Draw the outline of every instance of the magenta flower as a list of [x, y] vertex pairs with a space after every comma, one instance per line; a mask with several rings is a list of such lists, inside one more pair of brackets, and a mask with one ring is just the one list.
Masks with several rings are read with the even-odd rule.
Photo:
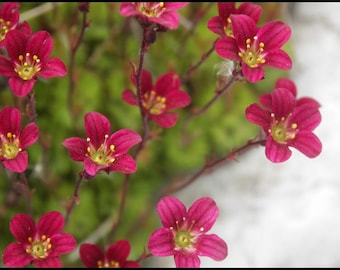
[[308, 157], [313, 158], [319, 155], [322, 149], [322, 145], [319, 139], [312, 131], [321, 123], [320, 105], [316, 100], [307, 97], [296, 99], [296, 87], [293, 81], [283, 78], [277, 80], [274, 90], [270, 93], [262, 95], [259, 99], [259, 104], [252, 104], [246, 108], [246, 116], [247, 120], [261, 127], [266, 135], [265, 155], [271, 161], [276, 163], [285, 161], [290, 158], [292, 153], [290, 147], [295, 148]]
[[236, 2], [218, 2], [217, 4], [219, 16], [215, 16], [209, 19], [208, 24], [208, 29], [214, 33], [223, 36], [227, 36], [234, 37], [232, 29], [230, 15], [233, 14], [243, 14], [247, 15], [253, 19], [255, 23], [257, 23], [262, 13], [262, 7], [258, 5], [254, 4], [250, 2], [245, 2], [241, 3], [237, 8], [236, 6]]
[[111, 125], [108, 119], [103, 115], [97, 112], [88, 112], [84, 118], [84, 123], [87, 139], [76, 137], [67, 138], [62, 143], [63, 146], [67, 148], [72, 159], [76, 161], [83, 162], [86, 173], [91, 176], [95, 176], [99, 171], [103, 170], [107, 172], [114, 171], [130, 174], [135, 172], [137, 168], [135, 160], [129, 155], [127, 153], [130, 148], [136, 144], [140, 143], [142, 140], [141, 136], [135, 131], [127, 129], [120, 129], [111, 135]]
[[14, 29], [17, 29], [24, 32], [25, 34], [30, 35], [31, 33], [31, 29], [28, 23], [26, 22], [19, 23], [20, 14], [19, 11], [20, 3], [18, 2], [4, 2], [0, 8], [0, 47], [1, 49], [4, 45], [4, 41], [8, 32]]
[[[176, 123], [179, 117], [177, 113], [170, 111], [177, 109], [182, 108], [190, 104], [191, 100], [190, 95], [186, 92], [180, 89], [180, 80], [177, 74], [173, 73], [167, 73], [159, 77], [154, 85], [152, 83], [152, 78], [151, 73], [144, 69], [142, 73], [141, 84], [142, 106], [147, 117], [149, 117], [159, 125], [165, 128], [173, 127]], [[134, 106], [138, 106], [137, 95], [130, 89], [125, 89], [122, 94], [122, 99], [127, 103]], [[136, 86], [135, 76], [131, 76], [132, 83]]]
[[0, 112], [0, 160], [2, 164], [5, 168], [14, 172], [22, 172], [27, 169], [28, 161], [28, 154], [25, 149], [29, 146], [33, 144], [37, 141], [39, 137], [39, 133], [37, 125], [34, 123], [28, 123], [21, 131], [21, 113], [17, 108], [9, 106], [5, 106]]
[[108, 247], [105, 253], [98, 245], [94, 244], [87, 243], [81, 244], [79, 251], [80, 257], [84, 265], [88, 268], [140, 268], [140, 265], [135, 261], [127, 260], [130, 252], [130, 243], [126, 240], [119, 240]]
[[68, 253], [75, 249], [76, 245], [76, 241], [72, 235], [62, 232], [64, 225], [64, 219], [61, 213], [55, 211], [51, 211], [44, 214], [40, 219], [36, 226], [33, 219], [29, 216], [25, 214], [17, 214], [10, 220], [10, 230], [12, 234], [19, 242], [9, 244], [5, 249], [2, 256], [3, 260], [3, 264], [9, 267], [23, 267], [29, 264], [33, 264], [38, 268], [60, 268], [62, 264], [59, 256], [63, 254]]
[[291, 69], [292, 65], [292, 61], [288, 54], [280, 48], [290, 39], [291, 31], [289, 26], [279, 21], [272, 21], [259, 28], [256, 25], [255, 21], [249, 16], [242, 14], [232, 14], [230, 16], [234, 37], [234, 38], [227, 36], [219, 38], [215, 44], [216, 53], [223, 58], [233, 60], [240, 64], [242, 74], [248, 81], [253, 83], [262, 80], [264, 77], [264, 66], [268, 66], [280, 69], [287, 70]]
[[48, 58], [53, 48], [53, 40], [47, 31], [39, 31], [29, 36], [22, 32], [16, 29], [7, 33], [5, 41], [5, 45], [10, 59], [0, 54], [0, 74], [9, 78], [9, 84], [10, 88], [15, 95], [19, 97], [23, 97], [29, 93], [33, 87], [38, 77], [46, 78], [47, 79], [53, 77], [63, 77], [66, 73], [66, 65], [57, 57]]
[[228, 252], [227, 244], [219, 237], [215, 234], [207, 234], [215, 222], [218, 215], [218, 209], [214, 200], [207, 197], [203, 197], [195, 201], [188, 211], [182, 202], [176, 198], [170, 197], [163, 197], [158, 204], [157, 211], [160, 217], [163, 227], [153, 232], [148, 241], [148, 248], [152, 255], [157, 256], [174, 256], [175, 263], [177, 268], [184, 268], [188, 267], [199, 268], [200, 264], [199, 256], [206, 256], [218, 261], [224, 260], [227, 256]]
[[122, 2], [120, 6], [120, 12], [122, 16], [128, 17], [133, 16], [137, 18], [142, 24], [148, 26], [154, 23], [161, 25], [169, 29], [176, 29], [179, 24], [179, 15], [177, 14], [177, 10], [187, 5], [190, 2]]

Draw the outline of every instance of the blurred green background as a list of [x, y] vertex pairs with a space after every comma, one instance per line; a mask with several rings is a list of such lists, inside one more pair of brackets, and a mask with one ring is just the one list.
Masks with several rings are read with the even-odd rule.
[[[29, 147], [29, 167], [26, 173], [31, 193], [32, 209], [36, 220], [47, 211], [55, 210], [65, 213], [65, 207], [72, 198], [78, 174], [83, 168], [81, 163], [71, 160], [67, 151], [61, 144], [64, 139], [75, 136], [85, 137], [83, 122], [84, 115], [90, 111], [98, 111], [110, 119], [113, 132], [122, 128], [133, 129], [142, 134], [142, 123], [138, 108], [128, 105], [121, 100], [121, 92], [127, 88], [135, 89], [130, 81], [131, 63], [138, 64], [142, 30], [139, 24], [132, 18], [123, 17], [119, 12], [119, 3], [90, 3], [87, 18], [88, 23], [83, 40], [75, 54], [74, 67], [70, 73], [71, 49], [80, 35], [83, 15], [78, 9], [79, 3], [21, 2], [21, 19], [29, 22], [33, 31], [46, 30], [50, 32], [54, 41], [53, 56], [60, 58], [68, 66], [68, 73], [64, 78], [39, 79], [33, 89], [41, 141]], [[259, 129], [245, 120], [244, 110], [249, 104], [257, 101], [257, 97], [273, 88], [276, 78], [288, 75], [285, 71], [266, 69], [266, 80], [253, 84], [239, 81], [204, 114], [192, 119], [186, 130], [182, 128], [183, 121], [193, 109], [200, 108], [213, 97], [216, 85], [216, 73], [215, 64], [221, 64], [222, 60], [214, 51], [181, 87], [192, 96], [192, 104], [186, 108], [178, 110], [180, 117], [175, 127], [166, 130], [152, 123], [150, 129], [160, 138], [149, 143], [137, 158], [138, 170], [131, 177], [124, 215], [113, 240], [126, 239], [132, 243], [130, 259], [136, 260], [147, 246], [148, 237], [160, 224], [155, 208], [162, 190], [176, 180], [188, 178], [204, 165], [205, 159], [213, 155], [221, 157], [256, 136]], [[173, 70], [181, 76], [211, 48], [217, 35], [208, 30], [207, 23], [210, 18], [218, 15], [216, 2], [193, 2], [180, 10], [181, 22], [178, 29], [157, 33], [157, 39], [146, 55], [145, 67], [153, 74], [153, 83], [160, 75]], [[106, 237], [118, 213], [124, 176], [118, 173], [102, 174], [82, 184], [79, 192], [80, 202], [74, 209], [64, 231], [73, 234], [79, 246], [84, 241], [97, 243], [102, 247], [109, 244]], [[9, 221], [15, 213], [26, 213], [26, 199], [20, 191], [20, 180], [17, 174], [10, 173], [0, 166], [0, 251], [15, 240], [9, 230]], [[23, 110], [28, 102], [25, 98], [15, 98], [7, 86], [7, 78], [0, 78], [0, 108], [8, 105], [19, 106]], [[282, 4], [274, 2], [256, 2], [264, 8], [259, 26], [268, 21], [282, 19]], [[64, 267], [84, 267], [80, 261], [77, 250], [62, 257]], [[286, 46], [287, 51], [291, 55], [290, 48]], [[141, 264], [147, 267], [147, 260]], [[23, 126], [27, 119], [23, 117]]]

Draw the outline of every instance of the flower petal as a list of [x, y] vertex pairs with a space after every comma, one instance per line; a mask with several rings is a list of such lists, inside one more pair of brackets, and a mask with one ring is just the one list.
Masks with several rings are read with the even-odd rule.
[[2, 256], [3, 264], [7, 266], [8, 267], [21, 267], [25, 266], [31, 262], [33, 257], [29, 255], [26, 251], [24, 246], [20, 243], [12, 243], [7, 246], [3, 252]]
[[239, 54], [238, 56], [239, 49], [235, 40], [236, 39], [234, 39], [230, 37], [222, 37], [218, 39], [215, 44], [215, 50], [216, 52], [220, 57], [232, 60], [239, 61], [241, 60]]
[[169, 128], [173, 127], [176, 123], [179, 117], [179, 115], [178, 114], [173, 112], [174, 113], [165, 113], [158, 115], [151, 115], [150, 117], [159, 125], [164, 128]]
[[36, 259], [32, 262], [35, 266], [37, 268], [61, 268], [62, 265], [61, 260], [60, 258], [56, 257], [47, 257], [44, 259]]
[[309, 132], [299, 132], [294, 139], [290, 144], [290, 145], [298, 150], [305, 155], [310, 158], [314, 158], [318, 156], [321, 153], [322, 149], [322, 144], [318, 137], [314, 134]]
[[[257, 31], [258, 29], [255, 22], [252, 18], [247, 15], [241, 14], [231, 14], [230, 17], [232, 25], [233, 32], [236, 42], [238, 46], [243, 51], [247, 51], [246, 44], [247, 46], [246, 41], [247, 39], [251, 39], [255, 36], [257, 36]], [[237, 52], [234, 53], [238, 53], [238, 50]]]
[[0, 134], [3, 134], [5, 137], [9, 133], [17, 135], [20, 133], [21, 123], [21, 115], [20, 111], [16, 108], [11, 106], [5, 106], [0, 112]]
[[29, 146], [33, 144], [38, 140], [39, 136], [39, 131], [37, 125], [34, 123], [28, 123], [21, 132], [20, 135], [20, 145], [22, 149], [25, 149]]
[[291, 91], [295, 98], [297, 95], [297, 89], [296, 85], [292, 80], [285, 78], [278, 78], [275, 83], [275, 88], [285, 88]]
[[46, 235], [47, 237], [51, 237], [55, 234], [56, 234], [60, 233], [64, 226], [64, 219], [61, 213], [57, 211], [52, 211], [45, 213], [40, 219], [37, 224], [37, 230], [40, 235]]
[[137, 165], [134, 159], [129, 155], [125, 154], [118, 157], [115, 160], [110, 167], [109, 170], [112, 171], [120, 172], [126, 174], [131, 174], [137, 171]]
[[138, 106], [137, 99], [137, 97], [135, 93], [130, 89], [127, 89], [123, 91], [122, 96], [123, 101], [124, 101], [128, 104], [135, 106]]
[[119, 12], [120, 10], [120, 14], [126, 17], [134, 16], [140, 14], [138, 10], [137, 10], [135, 5], [134, 5], [130, 2], [122, 2], [120, 5]]
[[32, 55], [37, 55], [40, 60], [40, 61], [44, 62], [48, 57], [51, 53], [53, 48], [53, 40], [51, 36], [48, 31], [41, 30], [31, 35], [27, 42], [25, 50], [31, 54]]
[[52, 248], [49, 255], [53, 257], [53, 256], [58, 257], [58, 256], [63, 254], [68, 253], [74, 250], [76, 246], [76, 242], [75, 238], [71, 235], [66, 233], [58, 233], [60, 234], [56, 234], [51, 237], [51, 242]]
[[67, 71], [66, 65], [58, 58], [50, 58], [49, 60], [44, 63], [43, 67], [39, 73], [38, 75], [43, 78], [47, 78], [46, 79], [53, 77], [62, 77], [66, 75]]
[[223, 27], [223, 21], [221, 17], [220, 16], [217, 16], [210, 18], [207, 25], [207, 28], [214, 33], [221, 36], [224, 36], [225, 34]]
[[202, 197], [195, 201], [189, 209], [188, 212], [187, 216], [188, 222], [190, 225], [193, 221], [194, 222], [194, 226], [192, 229], [193, 231], [196, 230], [199, 232], [205, 232], [209, 231], [216, 221], [219, 211], [215, 201], [208, 197]]
[[176, 268], [200, 268], [200, 260], [198, 256], [195, 253], [191, 254], [187, 254], [177, 253], [174, 255], [175, 265], [176, 263]]
[[311, 131], [313, 130], [320, 124], [321, 120], [321, 114], [318, 107], [316, 107], [317, 103], [304, 103], [300, 106], [297, 106], [292, 115], [291, 120], [292, 123], [296, 123], [300, 131]]
[[106, 252], [106, 259], [109, 261], [114, 261], [118, 262], [120, 266], [124, 265], [124, 264], [128, 257], [130, 253], [130, 249], [131, 249], [129, 242], [126, 240], [118, 240], [118, 241], [109, 246]]
[[281, 69], [284, 70], [288, 70], [292, 68], [292, 61], [289, 55], [284, 51], [280, 49], [273, 51], [268, 53], [265, 57], [266, 61], [263, 65], [264, 66], [268, 66]]
[[6, 34], [6, 38], [4, 43], [8, 54], [9, 56], [12, 60], [16, 60], [18, 59], [19, 55], [24, 55], [26, 52], [26, 46], [27, 38], [24, 33], [18, 30], [15, 29], [10, 31]]
[[83, 243], [85, 244], [81, 244], [79, 251], [80, 257], [84, 265], [89, 268], [98, 268], [98, 261], [104, 261], [105, 257], [103, 250], [98, 246], [99, 245], [89, 243]]
[[9, 170], [15, 172], [23, 172], [27, 169], [28, 163], [28, 153], [25, 151], [20, 151], [15, 158], [11, 159], [7, 159], [3, 160], [3, 166]]
[[17, 74], [14, 70], [13, 66], [11, 61], [4, 56], [2, 55], [0, 55], [0, 74], [7, 77], [16, 76]]
[[242, 62], [242, 73], [243, 75], [249, 82], [254, 83], [264, 79], [264, 75], [265, 73], [262, 67], [260, 66], [254, 68], [250, 67], [244, 62]]
[[100, 165], [92, 161], [93, 160], [89, 158], [85, 158], [84, 161], [84, 167], [86, 172], [91, 176], [95, 176], [100, 170], [107, 169], [107, 166]]
[[108, 119], [103, 115], [97, 112], [90, 112], [85, 115], [84, 119], [84, 123], [86, 135], [91, 141], [91, 142], [97, 150], [104, 141], [107, 135], [110, 135], [111, 129], [111, 125]]
[[268, 159], [274, 163], [278, 163], [283, 162], [289, 159], [292, 153], [291, 151], [286, 144], [280, 144], [275, 141], [274, 140], [271, 136], [268, 136], [265, 148], [265, 154]]
[[186, 209], [185, 205], [178, 199], [176, 197], [169, 196], [165, 197], [162, 197], [157, 206], [157, 210], [158, 214], [160, 217], [163, 227], [168, 228], [172, 227], [176, 227], [176, 223], [177, 221], [181, 223], [183, 219], [183, 217], [187, 217]]
[[191, 97], [190, 96], [187, 92], [180, 90], [175, 90], [165, 96], [166, 98], [166, 109], [169, 110], [167, 111], [185, 107], [189, 105], [191, 101]]
[[265, 51], [269, 52], [272, 50], [276, 50], [281, 48], [289, 39], [291, 35], [291, 31], [290, 27], [286, 24], [280, 21], [271, 21], [260, 27], [257, 34], [259, 42], [263, 42], [265, 46]]
[[134, 130], [126, 129], [120, 129], [112, 134], [110, 138], [107, 141], [107, 146], [114, 145], [115, 149], [114, 148], [115, 154], [119, 155], [127, 153], [131, 147], [141, 142], [142, 140], [141, 136], [136, 132]]
[[202, 256], [206, 256], [218, 261], [224, 260], [227, 257], [228, 253], [228, 247], [224, 240], [220, 238], [220, 237], [214, 234], [210, 235], [202, 235], [198, 238], [197, 245], [197, 255]]
[[153, 232], [150, 237], [148, 241], [148, 248], [151, 254], [155, 256], [170, 256], [174, 254], [173, 234], [171, 230], [167, 228], [160, 228]]
[[179, 90], [180, 85], [181, 83], [179, 77], [176, 73], [171, 72], [162, 75], [159, 77], [158, 78], [154, 86], [154, 89], [157, 94], [158, 95], [163, 96], [167, 96], [167, 94], [173, 92], [171, 91]]
[[290, 113], [294, 111], [296, 104], [296, 100], [292, 93], [288, 89], [284, 88], [277, 88], [272, 91], [271, 96], [272, 94], [272, 111], [275, 115], [276, 120], [277, 119], [286, 118]]
[[34, 236], [36, 233], [36, 228], [34, 220], [29, 216], [25, 214], [17, 214], [11, 219], [10, 224], [10, 230], [12, 234], [19, 242], [24, 243], [28, 243], [28, 238]]
[[83, 139], [79, 137], [72, 137], [65, 139], [62, 143], [62, 144], [68, 151], [71, 158], [76, 161], [84, 161], [86, 153], [87, 153], [87, 142]]
[[[146, 70], [142, 70], [141, 79], [141, 86], [140, 84], [141, 93], [142, 95], [147, 92], [151, 91], [153, 87], [152, 82], [152, 76], [150, 72]], [[134, 73], [132, 73], [131, 78], [132, 83], [136, 86], [137, 86], [136, 78]]]
[[269, 128], [271, 121], [270, 112], [261, 108], [258, 104], [254, 103], [254, 104], [249, 105], [246, 109], [245, 115], [246, 113], [246, 119], [251, 122], [263, 128], [264, 131], [267, 132]]
[[34, 78], [30, 80], [23, 80], [19, 77], [10, 77], [8, 81], [10, 88], [14, 94], [18, 97], [23, 97], [27, 95], [32, 89], [37, 79], [35, 78]]

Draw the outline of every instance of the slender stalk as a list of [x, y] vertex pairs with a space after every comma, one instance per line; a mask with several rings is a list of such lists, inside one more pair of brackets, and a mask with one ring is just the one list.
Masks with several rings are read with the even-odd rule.
[[238, 155], [255, 146], [265, 144], [266, 140], [261, 139], [259, 140], [251, 140], [249, 141], [244, 145], [222, 157], [220, 159], [214, 160], [207, 160], [204, 166], [196, 173], [187, 180], [172, 184], [164, 190], [161, 197], [165, 196], [183, 189], [188, 186], [204, 174], [208, 172], [209, 171], [210, 173], [212, 169], [216, 169], [218, 165], [220, 165], [228, 161], [235, 160]]
[[87, 174], [85, 171], [81, 171], [78, 176], [78, 179], [75, 187], [73, 196], [71, 204], [67, 207], [65, 217], [65, 227], [68, 222], [72, 211], [73, 211], [75, 205], [79, 203], [80, 199], [79, 194], [80, 187], [82, 183], [85, 179]]
[[23, 193], [26, 199], [26, 207], [28, 215], [33, 216], [33, 212], [31, 203], [32, 199], [31, 192], [29, 188], [28, 181], [25, 173], [24, 172], [19, 174], [21, 182], [21, 186], [20, 190], [22, 194]]
[[[133, 158], [136, 159], [138, 155], [143, 148], [147, 140], [149, 140], [150, 133], [148, 121], [148, 117], [144, 110], [142, 102], [141, 83], [144, 60], [145, 53], [148, 51], [150, 44], [147, 39], [148, 31], [151, 31], [147, 27], [143, 27], [143, 37], [141, 45], [139, 61], [138, 67], [134, 74], [136, 79], [136, 86], [138, 107], [139, 107], [141, 118], [143, 122], [142, 140], [138, 147], [133, 155]], [[122, 219], [126, 204], [127, 196], [128, 191], [130, 183], [130, 174], [125, 174], [124, 181], [122, 189], [121, 197], [120, 206], [117, 219], [114, 223], [110, 232], [108, 236], [108, 241], [112, 242], [113, 237]]]

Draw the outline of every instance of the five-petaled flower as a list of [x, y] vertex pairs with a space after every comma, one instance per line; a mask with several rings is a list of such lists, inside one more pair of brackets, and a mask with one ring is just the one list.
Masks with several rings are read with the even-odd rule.
[[249, 16], [253, 19], [255, 23], [257, 23], [262, 13], [262, 7], [253, 3], [249, 2], [242, 2], [237, 8], [235, 2], [217, 2], [218, 12], [219, 16], [215, 16], [209, 19], [207, 26], [210, 31], [221, 36], [228, 36], [233, 37], [233, 33], [231, 23], [230, 14], [244, 14]]
[[85, 243], [81, 244], [79, 251], [80, 257], [84, 265], [88, 268], [140, 268], [140, 265], [136, 261], [128, 260], [127, 259], [130, 253], [131, 248], [130, 243], [126, 240], [119, 240], [112, 244], [106, 249], [105, 254], [101, 247], [95, 244]]
[[121, 172], [126, 174], [130, 174], [135, 172], [137, 168], [136, 162], [131, 156], [127, 154], [128, 150], [133, 146], [141, 142], [142, 140], [141, 136], [135, 131], [128, 129], [121, 129], [111, 134], [111, 125], [108, 119], [103, 115], [97, 112], [88, 112], [84, 118], [84, 124], [87, 140], [79, 137], [72, 137], [65, 139], [62, 143], [63, 146], [67, 148], [72, 159], [76, 161], [83, 162], [86, 173], [91, 176], [95, 176], [99, 171], [103, 170], [108, 173], [111, 171]]
[[9, 78], [9, 84], [10, 88], [15, 95], [19, 97], [25, 96], [30, 92], [38, 78], [39, 77], [47, 79], [53, 77], [61, 77], [66, 75], [67, 70], [65, 65], [59, 58], [55, 57], [48, 58], [53, 48], [53, 40], [50, 34], [46, 31], [39, 31], [29, 36], [21, 31], [15, 29], [7, 33], [6, 38], [4, 43], [10, 59], [0, 54], [0, 74]]
[[283, 50], [281, 48], [289, 39], [291, 35], [291, 30], [289, 26], [282, 22], [278, 21], [271, 21], [258, 28], [254, 20], [249, 16], [242, 14], [231, 14], [230, 16], [234, 38], [227, 36], [219, 38], [215, 44], [216, 53], [223, 58], [233, 60], [239, 64], [243, 75], [248, 81], [253, 83], [262, 80], [264, 77], [265, 72], [263, 67], [268, 66], [284, 70], [289, 70], [292, 66], [292, 61], [288, 54]]
[[215, 234], [206, 234], [211, 228], [215, 222], [219, 212], [217, 207], [215, 201], [208, 197], [202, 197], [195, 201], [187, 212], [185, 205], [181, 201], [174, 197], [168, 196], [161, 199], [157, 207], [157, 211], [160, 217], [163, 227], [153, 232], [150, 237], [148, 243], [148, 248], [152, 255], [157, 256], [174, 256], [176, 267], [181, 268], [191, 267], [196, 268], [200, 267], [200, 260], [198, 256], [206, 256], [218, 261], [224, 260], [228, 254], [228, 247], [224, 240]]
[[4, 45], [4, 41], [8, 32], [14, 29], [17, 29], [24, 32], [25, 34], [29, 35], [31, 34], [31, 30], [30, 26], [26, 21], [19, 24], [19, 20], [20, 16], [19, 11], [20, 3], [18, 2], [4, 2], [0, 8], [0, 47], [1, 49]]
[[[181, 82], [177, 74], [173, 73], [166, 73], [159, 77], [154, 85], [152, 83], [152, 77], [150, 72], [146, 70], [143, 70], [141, 80], [141, 86], [142, 106], [146, 116], [150, 118], [159, 125], [165, 128], [173, 127], [177, 122], [179, 115], [176, 113], [170, 111], [177, 109], [182, 108], [190, 104], [191, 98], [189, 94], [183, 90], [180, 89]], [[122, 99], [127, 103], [131, 105], [138, 106], [137, 95], [130, 89], [125, 89], [122, 94]], [[136, 80], [133, 74], [131, 78], [132, 83], [136, 86]]]
[[176, 29], [179, 24], [179, 16], [177, 10], [187, 5], [190, 2], [122, 2], [120, 6], [120, 12], [122, 16], [129, 17], [134, 16], [141, 24], [147, 27], [153, 24], [157, 24], [162, 26], [168, 29]]
[[9, 244], [4, 251], [2, 256], [3, 264], [9, 267], [22, 267], [32, 263], [38, 268], [60, 268], [62, 264], [59, 256], [70, 252], [74, 250], [76, 246], [76, 241], [72, 235], [62, 232], [64, 225], [64, 219], [61, 213], [57, 211], [51, 211], [44, 214], [40, 219], [36, 225], [33, 219], [29, 216], [25, 214], [17, 214], [10, 220], [10, 230], [12, 234], [19, 242]]
[[311, 98], [307, 97], [296, 99], [297, 92], [295, 83], [291, 79], [281, 78], [276, 81], [275, 88], [272, 92], [260, 96], [259, 100], [259, 104], [254, 103], [247, 107], [246, 112], [246, 116], [247, 120], [261, 127], [266, 135], [265, 155], [271, 161], [276, 163], [285, 161], [290, 158], [292, 153], [290, 147], [295, 148], [308, 157], [313, 158], [319, 155], [322, 149], [322, 144], [317, 136], [312, 131], [321, 123], [320, 105], [317, 101]]
[[29, 146], [33, 144], [38, 140], [39, 136], [39, 131], [37, 125], [34, 123], [28, 123], [21, 131], [21, 115], [20, 111], [16, 108], [11, 106], [5, 106], [0, 112], [0, 160], [5, 168], [14, 172], [22, 172], [27, 169], [28, 161], [28, 154], [25, 149]]

